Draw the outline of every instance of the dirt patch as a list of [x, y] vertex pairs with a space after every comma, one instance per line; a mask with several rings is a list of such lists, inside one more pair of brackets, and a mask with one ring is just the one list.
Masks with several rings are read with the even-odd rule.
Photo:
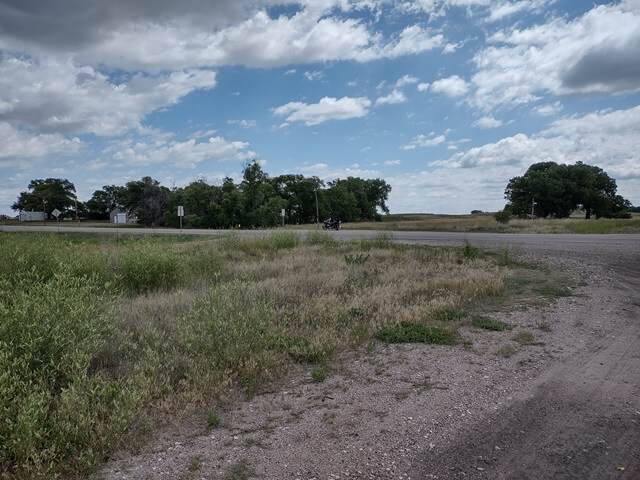
[[[552, 306], [540, 309], [499, 313], [491, 316], [514, 326], [513, 330], [489, 331], [467, 326], [460, 333], [472, 346], [387, 345], [380, 343], [335, 358], [327, 368], [325, 381], [313, 380], [310, 366], [299, 366], [279, 388], [219, 413], [221, 427], [208, 430], [206, 414], [175, 432], [168, 432], [141, 454], [113, 459], [97, 477], [107, 479], [176, 479], [260, 478], [264, 479], [407, 478], [522, 478], [539, 479], [640, 478], [640, 462], [637, 447], [640, 443], [640, 298], [640, 247], [569, 245], [540, 245], [526, 254], [535, 260], [553, 263], [577, 276], [584, 285]], [[534, 339], [526, 346], [511, 339], [520, 331], [530, 332]], [[500, 354], [507, 346], [512, 355]]]

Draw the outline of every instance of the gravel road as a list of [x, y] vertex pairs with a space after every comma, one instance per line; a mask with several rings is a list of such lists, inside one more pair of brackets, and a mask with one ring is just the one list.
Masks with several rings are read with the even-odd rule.
[[[247, 478], [224, 476], [242, 471], [243, 460], [259, 479], [581, 479], [640, 479], [640, 235], [585, 236], [557, 235], [548, 236], [472, 234], [436, 234], [425, 232], [394, 233], [399, 241], [455, 245], [466, 239], [477, 245], [519, 244], [518, 251], [536, 261], [553, 263], [584, 282], [573, 295], [542, 309], [497, 313], [494, 317], [534, 332], [539, 344], [521, 347], [509, 359], [496, 354], [500, 347], [511, 343], [512, 333], [463, 331], [464, 337], [474, 342], [472, 348], [419, 345], [377, 345], [372, 351], [360, 350], [335, 357], [325, 383], [312, 382], [308, 366], [297, 366], [279, 386], [248, 401], [234, 401], [221, 413], [222, 427], [207, 431], [204, 412], [167, 431], [136, 454], [120, 452], [101, 471], [98, 477], [111, 480]], [[364, 233], [343, 231], [337, 233], [342, 239]]]

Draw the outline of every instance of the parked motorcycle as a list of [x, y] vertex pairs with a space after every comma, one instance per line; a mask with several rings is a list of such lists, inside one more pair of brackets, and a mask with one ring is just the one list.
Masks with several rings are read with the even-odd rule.
[[341, 226], [341, 222], [340, 220], [336, 220], [329, 218], [324, 221], [323, 225], [323, 229], [326, 230], [340, 230]]

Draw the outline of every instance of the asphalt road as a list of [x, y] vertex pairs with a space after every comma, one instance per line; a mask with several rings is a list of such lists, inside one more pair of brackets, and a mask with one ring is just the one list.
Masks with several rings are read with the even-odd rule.
[[[486, 246], [521, 245], [547, 245], [568, 244], [619, 245], [632, 247], [640, 245], [640, 234], [514, 234], [450, 232], [398, 231], [389, 232], [397, 242], [436, 245], [459, 245], [467, 241], [472, 244]], [[68, 232], [126, 234], [176, 234], [181, 232], [177, 229], [157, 228], [130, 228], [66, 226], [0, 226], [0, 231], [11, 232], [20, 231], [45, 232]], [[329, 232], [336, 238], [342, 240], [350, 240], [375, 237], [379, 232], [367, 230], [342, 230], [337, 232], [333, 231]], [[198, 235], [225, 235], [230, 230], [184, 229], [181, 234]], [[271, 234], [276, 230], [237, 230], [239, 236], [263, 236]], [[303, 235], [307, 230], [293, 230]]]

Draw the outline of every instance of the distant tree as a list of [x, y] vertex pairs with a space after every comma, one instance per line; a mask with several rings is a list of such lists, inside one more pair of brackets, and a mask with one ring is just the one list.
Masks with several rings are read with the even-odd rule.
[[[391, 188], [384, 180], [378, 179], [371, 179], [365, 180], [358, 177], [349, 177], [346, 179], [339, 179], [329, 182], [329, 188], [326, 193], [327, 203], [331, 210], [339, 211], [343, 209], [344, 213], [339, 218], [345, 221], [372, 220], [380, 220], [381, 218], [377, 210], [378, 208], [385, 213], [390, 213], [386, 204]], [[341, 197], [350, 204], [352, 198], [355, 202], [355, 209], [348, 204], [341, 208], [335, 201]], [[334, 213], [334, 217], [338, 218], [337, 214]], [[332, 192], [335, 188], [337, 192]]]
[[505, 197], [510, 201], [514, 214], [523, 216], [531, 211], [532, 201], [535, 201], [534, 214], [541, 217], [553, 216], [560, 218], [569, 216], [572, 211], [581, 206], [585, 211], [585, 218], [589, 219], [593, 213], [597, 217], [624, 216], [631, 204], [616, 193], [616, 182], [605, 173], [601, 168], [578, 162], [574, 165], [559, 165], [554, 162], [544, 162], [531, 165], [523, 177], [515, 177], [510, 180], [505, 191]]
[[471, 211], [471, 212], [472, 215], [479, 214], [485, 213], [481, 210], [479, 210], [475, 209]]
[[137, 216], [140, 223], [149, 226], [159, 226], [164, 224], [164, 213], [168, 203], [170, 191], [168, 188], [161, 186], [159, 182], [146, 175], [141, 180], [128, 182], [121, 196], [122, 204]]
[[121, 198], [126, 188], [122, 186], [110, 185], [106, 185], [100, 190], [94, 191], [92, 196], [86, 203], [85, 201], [86, 212], [89, 218], [94, 219], [109, 219], [110, 212], [118, 208], [122, 208]]
[[53, 178], [42, 179], [35, 179], [30, 182], [28, 186], [28, 191], [21, 192], [11, 208], [14, 210], [28, 210], [43, 211], [43, 207], [47, 217], [53, 210], [57, 209], [62, 213], [61, 217], [75, 208], [76, 199], [75, 188], [74, 184], [67, 179]]
[[271, 179], [275, 195], [287, 201], [285, 207], [286, 221], [290, 223], [302, 224], [315, 222], [316, 214], [316, 194], [325, 184], [317, 177], [307, 178], [301, 175], [282, 175]]

